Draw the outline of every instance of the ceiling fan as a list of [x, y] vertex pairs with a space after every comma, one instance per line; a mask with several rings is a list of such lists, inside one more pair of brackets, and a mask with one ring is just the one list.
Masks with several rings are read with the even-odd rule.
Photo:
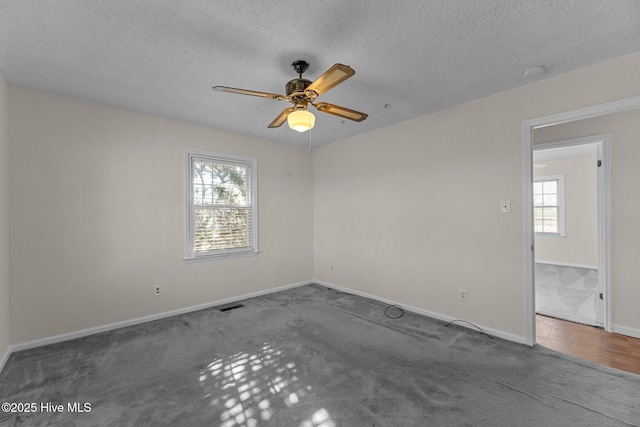
[[312, 105], [318, 111], [334, 115], [358, 122], [365, 120], [368, 116], [367, 114], [347, 108], [324, 102], [315, 102], [316, 98], [354, 75], [355, 71], [350, 67], [339, 63], [335, 64], [313, 82], [309, 80], [302, 78], [302, 74], [306, 71], [309, 65], [306, 61], [299, 60], [292, 63], [292, 67], [299, 74], [299, 78], [291, 80], [285, 86], [286, 91], [285, 95], [221, 86], [215, 86], [211, 89], [215, 91], [262, 97], [280, 101], [288, 101], [295, 105], [285, 109], [269, 124], [267, 128], [276, 128], [281, 126], [286, 120], [292, 129], [302, 132], [312, 129], [315, 123], [315, 116], [308, 109], [308, 105]]

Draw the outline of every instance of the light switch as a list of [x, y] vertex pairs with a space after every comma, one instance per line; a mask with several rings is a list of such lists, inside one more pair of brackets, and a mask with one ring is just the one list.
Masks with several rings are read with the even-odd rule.
[[511, 211], [511, 204], [510, 200], [506, 200], [508, 201], [502, 201], [500, 202], [501, 206], [501, 212], [504, 213], [510, 213]]

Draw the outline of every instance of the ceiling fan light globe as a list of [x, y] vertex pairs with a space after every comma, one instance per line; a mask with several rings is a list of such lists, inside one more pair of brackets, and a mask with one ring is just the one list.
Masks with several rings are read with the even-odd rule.
[[287, 120], [289, 127], [294, 130], [300, 132], [304, 132], [309, 130], [313, 128], [315, 123], [315, 117], [312, 113], [307, 110], [297, 110], [292, 112], [288, 115]]

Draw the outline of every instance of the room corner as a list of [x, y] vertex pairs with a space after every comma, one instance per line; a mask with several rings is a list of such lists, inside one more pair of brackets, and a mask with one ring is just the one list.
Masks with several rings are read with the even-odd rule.
[[9, 304], [9, 270], [8, 213], [9, 209], [8, 194], [8, 181], [9, 177], [8, 166], [8, 86], [2, 74], [0, 72], [0, 372], [9, 357], [10, 351]]

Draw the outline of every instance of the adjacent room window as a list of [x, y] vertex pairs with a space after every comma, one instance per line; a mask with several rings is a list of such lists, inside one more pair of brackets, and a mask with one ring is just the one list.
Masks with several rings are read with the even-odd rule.
[[534, 177], [534, 186], [533, 190], [534, 204], [534, 232], [540, 234], [554, 236], [565, 236], [565, 212], [564, 181], [564, 175], [552, 175], [550, 176], [538, 176]]
[[201, 259], [236, 256], [253, 255], [258, 253], [257, 211], [257, 159], [191, 150], [185, 150], [187, 180], [186, 185], [186, 217], [185, 259]]

